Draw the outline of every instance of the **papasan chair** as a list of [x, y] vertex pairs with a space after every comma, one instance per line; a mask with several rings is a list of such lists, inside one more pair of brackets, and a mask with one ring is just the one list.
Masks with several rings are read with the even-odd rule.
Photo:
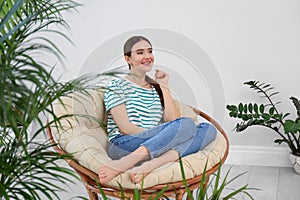
[[[106, 115], [103, 100], [103, 90], [91, 90], [88, 95], [75, 93], [54, 104], [54, 111], [57, 116], [69, 115], [60, 121], [60, 125], [55, 127], [53, 125], [48, 127], [47, 132], [49, 139], [55, 144], [54, 149], [61, 154], [72, 153], [72, 159], [66, 160], [71, 167], [79, 174], [84, 185], [91, 200], [99, 199], [97, 194], [101, 194], [97, 184], [98, 180], [98, 171], [101, 165], [111, 160], [107, 153], [107, 135], [105, 127], [100, 125], [99, 122], [106, 122]], [[225, 160], [227, 156], [229, 147], [228, 139], [222, 127], [213, 119], [208, 115], [197, 109], [175, 100], [176, 105], [180, 111], [182, 116], [192, 118], [195, 122], [202, 121], [208, 121], [214, 125], [218, 131], [216, 139], [203, 149], [195, 153], [182, 158], [182, 164], [185, 175], [187, 187], [192, 191], [199, 187], [203, 175], [202, 173], [206, 165], [205, 177], [207, 182], [209, 175], [213, 174]], [[130, 180], [128, 172], [124, 172], [105, 184], [101, 185], [102, 190], [107, 196], [120, 198], [124, 197], [129, 198], [133, 198], [135, 187], [142, 191], [142, 198], [146, 199], [150, 197], [155, 193], [164, 189], [163, 195], [172, 198], [181, 199], [186, 191], [181, 172], [180, 163], [177, 161], [168, 164], [157, 169], [152, 172], [139, 184], [135, 184]]]

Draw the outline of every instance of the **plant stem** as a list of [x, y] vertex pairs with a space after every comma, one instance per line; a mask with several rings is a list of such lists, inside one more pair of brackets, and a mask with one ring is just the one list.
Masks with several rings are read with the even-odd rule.
[[293, 142], [289, 142], [292, 141], [289, 135], [290, 134], [287, 134], [288, 138], [286, 138], [283, 134], [278, 131], [280, 130], [274, 129], [270, 126], [266, 125], [261, 125], [267, 127], [278, 133], [283, 139], [285, 143], [289, 146], [292, 151], [293, 152], [297, 152], [297, 148], [295, 146]]
[[298, 138], [297, 140], [296, 138], [296, 142], [299, 154], [300, 154], [300, 131], [298, 131], [298, 135], [299, 133]]
[[[295, 147], [297, 152], [298, 151], [300, 150], [300, 147], [299, 144], [300, 146], [299, 142], [299, 138], [298, 136], [298, 140], [295, 134], [293, 133], [291, 133], [295, 142], [296, 142], [297, 146], [297, 148]], [[291, 140], [293, 144], [294, 144], [290, 137], [289, 136], [290, 142]], [[291, 134], [287, 134], [288, 136]]]
[[[274, 109], [277, 115], [278, 114], [279, 116], [279, 112], [275, 105], [268, 94], [266, 93], [268, 92], [266, 92], [262, 89], [260, 87], [256, 86], [258, 90], [262, 92], [266, 98], [267, 98], [271, 105]], [[283, 121], [281, 120], [276, 120], [282, 125], [284, 125]]]

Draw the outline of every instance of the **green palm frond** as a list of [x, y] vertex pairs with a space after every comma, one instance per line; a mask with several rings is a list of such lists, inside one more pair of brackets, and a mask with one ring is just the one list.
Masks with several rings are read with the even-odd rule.
[[[45, 121], [40, 118], [40, 115], [51, 115], [53, 120], [49, 124], [58, 123], [61, 118], [66, 116], [57, 117], [51, 106], [53, 102], [58, 101], [63, 97], [77, 91], [87, 95], [88, 82], [101, 75], [80, 77], [74, 80], [62, 83], [52, 77], [52, 71], [53, 67], [36, 59], [36, 55], [40, 54], [53, 55], [58, 60], [62, 61], [63, 57], [63, 53], [54, 42], [46, 37], [44, 33], [57, 35], [69, 41], [69, 38], [62, 32], [56, 30], [58, 26], [69, 28], [62, 16], [62, 12], [67, 11], [76, 10], [79, 4], [70, 0], [51, 1], [53, 0], [3, 0], [0, 4], [0, 116], [0, 199], [61, 199], [56, 193], [62, 189], [57, 182], [64, 184], [70, 183], [74, 178], [78, 178], [74, 172], [66, 168], [58, 166], [58, 161], [65, 158], [70, 158], [70, 155], [61, 155], [52, 151], [52, 145], [47, 141], [37, 141], [38, 136], [45, 133], [46, 126]], [[35, 121], [37, 125], [37, 130], [31, 131], [30, 126]]]

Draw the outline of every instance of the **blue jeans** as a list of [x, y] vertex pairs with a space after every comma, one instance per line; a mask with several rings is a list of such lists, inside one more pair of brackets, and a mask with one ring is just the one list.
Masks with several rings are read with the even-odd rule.
[[111, 158], [115, 160], [120, 158], [129, 154], [141, 146], [145, 146], [147, 148], [151, 158], [159, 157], [159, 156], [172, 149], [177, 151], [181, 157], [194, 153], [202, 149], [215, 139], [217, 134], [216, 128], [212, 125], [208, 123], [200, 123], [199, 125], [195, 125], [194, 121], [190, 118], [182, 117], [166, 123], [161, 124], [151, 129], [149, 129], [137, 134], [123, 135], [121, 134], [109, 142], [108, 153]]

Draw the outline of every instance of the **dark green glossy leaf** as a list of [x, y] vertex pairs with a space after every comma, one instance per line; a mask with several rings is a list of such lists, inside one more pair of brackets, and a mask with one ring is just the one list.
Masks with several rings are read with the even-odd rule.
[[242, 120], [246, 121], [249, 120], [248, 115], [246, 114], [242, 114], [242, 118], [241, 116]]
[[253, 115], [251, 114], [246, 115], [248, 116], [248, 120], [251, 119], [253, 119]]
[[259, 108], [261, 114], [262, 113], [263, 115], [265, 107], [262, 103]]
[[298, 133], [296, 132], [300, 131], [300, 120], [293, 121], [291, 120], [286, 120], [284, 123], [284, 127], [285, 133]]
[[266, 124], [271, 125], [279, 122], [275, 120], [268, 120], [267, 119]]
[[232, 111], [231, 106], [232, 105], [226, 105], [226, 109], [230, 111]]
[[284, 128], [286, 133], [288, 133], [292, 131], [294, 126], [295, 126], [295, 122], [291, 120], [286, 120], [284, 124]]
[[232, 117], [236, 118], [237, 117], [237, 113], [235, 112], [231, 112], [230, 111], [229, 116]]
[[252, 115], [254, 116], [253, 117], [257, 119], [261, 116], [260, 115], [256, 113]]
[[248, 109], [251, 114], [253, 110], [253, 106], [252, 103], [250, 103], [249, 102]]
[[226, 105], [226, 108], [230, 111], [234, 111], [236, 109], [233, 109], [237, 107], [233, 105]]
[[248, 110], [247, 104], [245, 104], [243, 110], [244, 113], [247, 114]]
[[275, 92], [269, 95], [269, 97], [271, 97], [275, 95], [279, 94], [279, 92]]
[[272, 115], [274, 115], [275, 109], [276, 108], [272, 107], [269, 109], [269, 114]]
[[286, 113], [285, 115], [284, 113], [283, 117], [281, 113], [279, 117], [277, 118], [282, 119], [283, 119], [290, 115], [290, 113]]
[[243, 111], [243, 107], [244, 107], [242, 103], [239, 103], [238, 108], [238, 110], [241, 114]]
[[275, 142], [274, 143], [280, 144], [284, 142], [284, 140], [282, 139], [277, 139], [273, 141]]
[[260, 119], [258, 121], [259, 126], [260, 125], [264, 125], [265, 121], [266, 120]]
[[294, 97], [290, 97], [290, 98], [292, 101], [296, 109], [298, 117], [300, 117], [300, 103], [298, 99]]
[[256, 113], [260, 112], [258, 110], [258, 106], [255, 102], [254, 107], [255, 114]]
[[243, 83], [246, 85], [252, 86], [255, 85], [255, 81], [248, 81]]
[[262, 89], [264, 89], [270, 86], [270, 84], [267, 84], [263, 86]]
[[248, 128], [248, 125], [246, 124], [237, 124], [236, 128], [235, 128], [237, 132], [241, 132]]
[[269, 120], [270, 119], [270, 115], [268, 113], [264, 113], [261, 115], [264, 120]]

